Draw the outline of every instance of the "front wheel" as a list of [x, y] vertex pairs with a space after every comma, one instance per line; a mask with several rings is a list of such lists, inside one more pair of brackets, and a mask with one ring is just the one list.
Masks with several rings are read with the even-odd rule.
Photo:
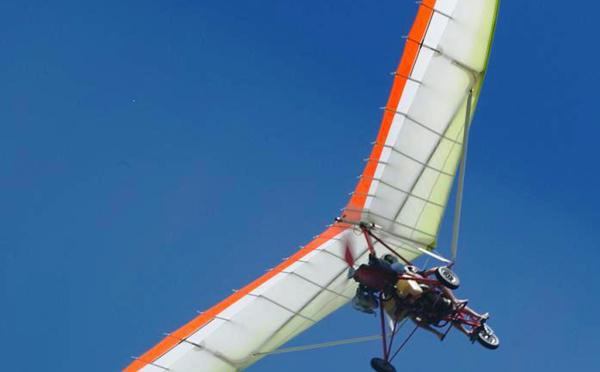
[[371, 361], [371, 366], [375, 371], [380, 372], [396, 372], [395, 368], [392, 364], [385, 360], [381, 358], [372, 358]]
[[442, 266], [443, 267], [438, 267], [435, 271], [436, 278], [441, 282], [444, 286], [453, 290], [457, 289], [460, 285], [460, 281], [457, 275], [448, 267]]
[[490, 327], [484, 324], [480, 329], [476, 330], [476, 340], [484, 347], [493, 350], [499, 348], [500, 341], [498, 337]]

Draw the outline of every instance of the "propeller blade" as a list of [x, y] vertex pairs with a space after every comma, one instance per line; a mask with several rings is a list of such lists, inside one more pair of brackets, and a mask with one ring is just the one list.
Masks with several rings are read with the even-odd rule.
[[351, 246], [349, 242], [346, 242], [344, 256], [344, 258], [346, 262], [350, 268], [353, 268], [355, 263], [355, 258], [351, 248]]

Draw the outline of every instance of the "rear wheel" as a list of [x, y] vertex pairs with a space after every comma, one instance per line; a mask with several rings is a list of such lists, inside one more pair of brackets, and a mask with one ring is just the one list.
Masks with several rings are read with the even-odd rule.
[[484, 324], [480, 329], [476, 330], [476, 340], [485, 348], [493, 350], [499, 348], [500, 341], [498, 337], [490, 327]]
[[375, 371], [380, 372], [396, 372], [396, 370], [394, 366], [387, 361], [383, 359], [379, 358], [372, 358], [371, 361], [371, 366]]
[[460, 284], [460, 281], [457, 275], [450, 269], [447, 267], [443, 266], [437, 268], [435, 272], [436, 277], [444, 286], [453, 290], [459, 288]]

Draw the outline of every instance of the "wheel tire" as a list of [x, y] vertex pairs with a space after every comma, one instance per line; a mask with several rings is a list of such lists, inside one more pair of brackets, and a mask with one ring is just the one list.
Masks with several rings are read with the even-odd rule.
[[371, 366], [375, 371], [380, 372], [396, 372], [396, 370], [394, 366], [387, 361], [381, 358], [372, 358], [371, 361]]
[[453, 290], [457, 289], [460, 285], [460, 281], [457, 275], [450, 269], [447, 267], [443, 266], [437, 268], [435, 272], [436, 278], [446, 287]]
[[500, 344], [500, 341], [498, 337], [490, 327], [484, 324], [480, 329], [476, 331], [476, 340], [484, 347], [491, 350], [494, 350], [498, 348]]

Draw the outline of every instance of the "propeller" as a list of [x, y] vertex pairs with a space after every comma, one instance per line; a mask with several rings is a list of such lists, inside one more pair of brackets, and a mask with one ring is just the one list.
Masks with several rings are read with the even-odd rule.
[[344, 256], [344, 258], [349, 267], [353, 267], [355, 263], [355, 258], [350, 244], [349, 241], [346, 241]]
[[349, 279], [353, 277], [355, 272], [354, 266], [356, 259], [355, 261], [355, 256], [353, 252], [352, 245], [348, 239], [345, 242], [344, 260], [348, 265], [349, 268], [347, 276], [348, 278]]

